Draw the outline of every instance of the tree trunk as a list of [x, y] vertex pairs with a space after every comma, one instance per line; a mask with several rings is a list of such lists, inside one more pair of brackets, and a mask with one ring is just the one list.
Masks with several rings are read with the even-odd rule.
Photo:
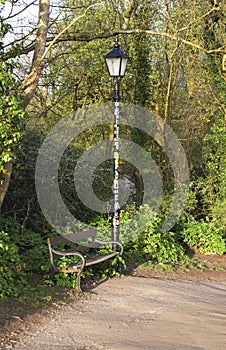
[[4, 182], [3, 183], [0, 187], [0, 209], [1, 209], [5, 196], [7, 192], [10, 180], [10, 178], [12, 170], [12, 160], [11, 160], [7, 162], [6, 161], [4, 169], [2, 173], [3, 173]]
[[38, 25], [36, 37], [36, 42], [30, 74], [26, 77], [22, 84], [22, 91], [21, 96], [23, 103], [23, 107], [26, 108], [30, 102], [34, 94], [37, 87], [43, 65], [44, 51], [45, 53], [47, 35], [49, 19], [49, 12], [50, 0], [40, 0], [39, 5], [39, 14]]
[[[32, 98], [38, 85], [39, 80], [42, 68], [42, 63], [44, 56], [49, 20], [49, 12], [50, 0], [39, 0], [39, 17], [38, 21], [36, 39], [36, 43], [32, 63], [30, 73], [25, 79], [22, 83], [21, 87], [21, 91], [22, 105], [25, 110]], [[12, 170], [12, 161], [8, 161], [5, 165], [3, 172], [4, 181], [0, 188], [0, 211], [9, 185], [9, 183]]]

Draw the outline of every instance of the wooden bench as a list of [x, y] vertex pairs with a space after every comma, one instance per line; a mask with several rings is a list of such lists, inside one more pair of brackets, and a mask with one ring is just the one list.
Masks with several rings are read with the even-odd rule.
[[[56, 272], [69, 273], [77, 273], [77, 287], [78, 291], [81, 291], [80, 280], [82, 272], [85, 267], [97, 264], [103, 262], [116, 256], [123, 254], [123, 247], [120, 242], [110, 241], [102, 241], [95, 238], [96, 234], [96, 229], [90, 230], [82, 232], [83, 231], [76, 232], [72, 234], [55, 236], [47, 239], [50, 255], [51, 267], [50, 276], [53, 280]], [[56, 260], [63, 256], [77, 256], [81, 260], [77, 263], [69, 264], [67, 267], [63, 268], [56, 266]], [[110, 244], [114, 249], [110, 252], [104, 255], [98, 254], [98, 251], [101, 246], [105, 246]], [[73, 248], [64, 249], [58, 250], [54, 247], [61, 245], [67, 245], [68, 244], [69, 246], [73, 245]], [[96, 252], [95, 256], [88, 257], [84, 257], [84, 252], [88, 250], [91, 252]], [[86, 244], [78, 243], [88, 239], [92, 240]]]

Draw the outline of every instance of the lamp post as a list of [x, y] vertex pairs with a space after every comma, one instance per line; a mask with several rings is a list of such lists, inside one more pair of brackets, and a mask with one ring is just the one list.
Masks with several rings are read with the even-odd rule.
[[[118, 39], [116, 35], [114, 46], [112, 50], [104, 56], [110, 77], [113, 78], [114, 86], [114, 93], [113, 97], [114, 105], [114, 182], [113, 186], [114, 200], [114, 213], [113, 218], [112, 241], [119, 241], [120, 235], [120, 215], [119, 192], [119, 175], [118, 171], [119, 161], [119, 117], [120, 85], [120, 80], [124, 77], [129, 56], [125, 55], [122, 51], [118, 43]], [[115, 249], [117, 248], [113, 247]]]

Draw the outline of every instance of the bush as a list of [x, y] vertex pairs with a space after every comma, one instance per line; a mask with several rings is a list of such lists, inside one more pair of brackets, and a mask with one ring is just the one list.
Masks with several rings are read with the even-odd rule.
[[137, 260], [142, 260], [142, 255], [144, 259], [162, 263], [180, 261], [184, 256], [184, 250], [177, 238], [176, 234], [172, 232], [162, 232], [161, 227], [161, 219], [157, 217], [154, 217], [151, 211], [147, 212], [147, 208], [144, 208], [144, 215], [141, 217], [144, 217], [146, 225], [146, 229], [140, 234], [135, 235], [129, 242], [125, 244], [125, 251], [129, 252], [129, 256], [131, 257], [134, 255], [140, 258]]
[[190, 222], [186, 224], [185, 229], [181, 232], [185, 243], [194, 248], [199, 252], [204, 253], [211, 253], [222, 254], [226, 252], [226, 245], [224, 237], [224, 232], [222, 228], [216, 227], [214, 221], [210, 222], [204, 222], [203, 220], [200, 222]]
[[151, 229], [153, 228], [147, 228], [144, 233], [139, 236], [134, 245], [134, 252], [138, 251], [143, 253], [144, 257], [148, 260], [164, 263], [173, 262], [179, 261], [184, 258], [185, 255], [184, 250], [176, 239], [175, 233], [171, 232], [156, 232]]
[[[154, 215], [150, 208], [146, 205], [140, 208], [139, 217], [141, 219], [143, 227], [146, 228], [141, 234], [140, 232], [139, 222], [133, 218], [135, 218], [136, 211], [134, 207], [129, 207], [128, 210], [121, 210], [120, 221], [121, 225], [120, 234], [120, 239], [124, 246], [125, 255], [132, 261], [145, 259], [164, 263], [182, 260], [185, 255], [184, 250], [179, 241], [175, 233], [171, 232], [161, 232], [161, 219], [154, 216]], [[100, 217], [95, 219], [95, 226], [103, 231], [110, 228], [110, 222]]]
[[23, 227], [16, 221], [12, 219], [7, 218], [0, 216], [0, 224], [2, 229], [6, 232], [8, 232], [8, 235], [11, 242], [13, 244], [17, 247], [19, 256], [22, 263], [24, 271], [29, 272], [39, 272], [42, 270], [46, 270], [46, 266], [49, 262], [49, 255], [47, 243], [41, 236], [41, 235], [34, 232]]
[[42, 233], [46, 229], [47, 223], [42, 214], [38, 203], [35, 186], [35, 172], [36, 160], [38, 155], [38, 151], [42, 143], [44, 136], [37, 130], [33, 130], [27, 129], [23, 134], [21, 139], [15, 151], [15, 156], [16, 158], [13, 164], [13, 170], [11, 175], [9, 187], [1, 209], [2, 214], [7, 213], [6, 215], [16, 219], [17, 222], [33, 231]]
[[1, 231], [0, 234], [0, 259], [1, 263], [0, 268], [0, 298], [2, 299], [9, 296], [18, 296], [22, 288], [26, 282], [26, 274], [24, 273], [22, 264], [19, 255], [18, 251], [18, 247], [12, 242], [7, 232]]

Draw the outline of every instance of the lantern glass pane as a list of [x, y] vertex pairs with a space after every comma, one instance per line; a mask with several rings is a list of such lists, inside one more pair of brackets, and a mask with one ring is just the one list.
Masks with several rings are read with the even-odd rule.
[[115, 57], [117, 58], [106, 58], [106, 62], [109, 72], [110, 76], [113, 77], [119, 77], [120, 75], [120, 60], [122, 59]]
[[120, 76], [123, 77], [124, 77], [125, 73], [128, 60], [128, 57], [122, 57], [121, 62]]

